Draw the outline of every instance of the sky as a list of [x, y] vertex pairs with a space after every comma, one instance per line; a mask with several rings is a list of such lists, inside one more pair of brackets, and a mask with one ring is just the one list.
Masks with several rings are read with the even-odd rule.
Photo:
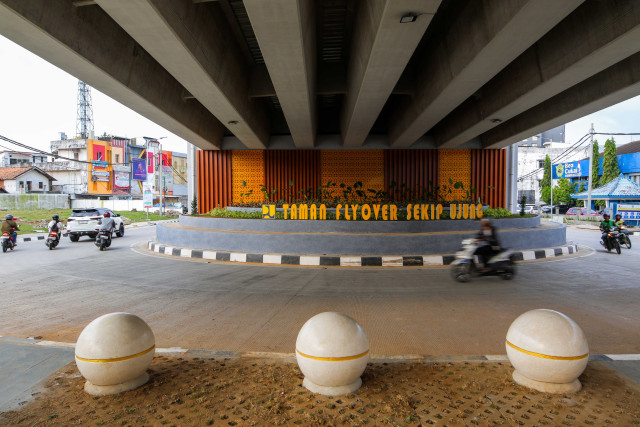
[[[77, 108], [77, 79], [0, 35], [0, 57], [2, 61], [0, 68], [0, 135], [49, 152], [50, 141], [59, 139], [59, 132], [65, 132], [70, 139], [75, 136]], [[163, 149], [186, 153], [187, 142], [95, 89], [91, 88], [95, 135], [101, 135], [105, 133], [130, 138], [143, 136], [162, 138]], [[589, 131], [592, 122], [596, 132], [629, 133], [640, 133], [640, 95], [621, 103], [566, 124], [566, 142], [574, 143]], [[640, 139], [639, 136], [615, 136], [618, 145]], [[0, 140], [0, 150], [16, 148]], [[597, 136], [599, 141], [607, 140], [607, 135]]]
[[[76, 131], [78, 79], [7, 39], [0, 36], [0, 130], [0, 135], [42, 150], [50, 151], [50, 141], [61, 139], [59, 133], [64, 131], [69, 139], [75, 137]], [[164, 150], [186, 153], [187, 142], [95, 89], [91, 87], [95, 136], [108, 134], [130, 138], [146, 136], [157, 138], [166, 137], [160, 141]], [[0, 149], [23, 150], [0, 140]]]

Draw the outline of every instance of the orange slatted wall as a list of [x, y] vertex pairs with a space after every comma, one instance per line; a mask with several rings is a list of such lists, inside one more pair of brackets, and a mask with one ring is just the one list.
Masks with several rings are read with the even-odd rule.
[[206, 213], [218, 206], [225, 207], [231, 203], [232, 197], [231, 179], [232, 177], [232, 152], [228, 150], [197, 150], [198, 206], [199, 213]]
[[[422, 188], [430, 189], [438, 185], [438, 150], [409, 150], [395, 149], [395, 150], [384, 150], [385, 191], [389, 192], [391, 184], [395, 182], [398, 189], [404, 184], [409, 188], [417, 189], [419, 195], [422, 195]], [[398, 193], [397, 195], [400, 200], [404, 198]]]
[[266, 150], [264, 159], [265, 165], [265, 177], [266, 185], [270, 191], [277, 190], [273, 198], [277, 200], [285, 199], [288, 202], [292, 202], [297, 199], [302, 199], [309, 189], [310, 191], [310, 198], [315, 198], [317, 193], [317, 189], [320, 185], [320, 152], [316, 150]]
[[505, 207], [506, 177], [506, 150], [502, 149], [484, 149], [480, 150], [471, 150], [471, 185], [477, 190], [476, 197], [480, 197], [483, 203], [489, 205], [493, 208], [500, 207]]

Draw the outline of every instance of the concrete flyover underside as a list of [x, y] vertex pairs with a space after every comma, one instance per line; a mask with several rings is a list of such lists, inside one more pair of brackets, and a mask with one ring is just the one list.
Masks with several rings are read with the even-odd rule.
[[[314, 255], [391, 255], [406, 256], [456, 253], [463, 239], [473, 236], [477, 232], [478, 222], [473, 220], [411, 221], [384, 222], [380, 221], [357, 221], [259, 220], [181, 216], [179, 223], [159, 224], [156, 233], [157, 242], [170, 246], [225, 251], [252, 253]], [[494, 224], [499, 231], [502, 246], [517, 250], [560, 246], [566, 244], [566, 228], [563, 224], [549, 223], [541, 224], [539, 217], [494, 220]]]

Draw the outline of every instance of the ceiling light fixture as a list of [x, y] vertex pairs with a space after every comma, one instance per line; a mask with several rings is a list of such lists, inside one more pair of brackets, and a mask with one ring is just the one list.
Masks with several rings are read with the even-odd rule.
[[400, 20], [400, 23], [408, 23], [415, 22], [417, 18], [418, 15], [413, 13], [408, 13], [404, 15], [403, 15]]
[[498, 118], [497, 118], [490, 119], [490, 122], [496, 124], [501, 123], [502, 121], [502, 120]]
[[239, 124], [239, 121], [233, 120], [232, 121], [228, 121], [228, 124], [231, 125], [235, 125]]

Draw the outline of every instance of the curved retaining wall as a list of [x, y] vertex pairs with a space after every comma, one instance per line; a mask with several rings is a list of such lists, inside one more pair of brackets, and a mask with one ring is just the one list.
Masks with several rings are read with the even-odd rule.
[[[410, 255], [451, 254], [459, 249], [461, 240], [474, 235], [479, 224], [472, 220], [377, 222], [355, 221], [315, 221], [253, 220], [181, 216], [178, 224], [159, 224], [156, 229], [157, 241], [171, 246], [250, 253], [271, 253], [333, 255]], [[560, 246], [566, 244], [566, 228], [563, 224], [549, 223], [540, 224], [540, 217], [494, 220], [502, 245], [517, 250]]]

